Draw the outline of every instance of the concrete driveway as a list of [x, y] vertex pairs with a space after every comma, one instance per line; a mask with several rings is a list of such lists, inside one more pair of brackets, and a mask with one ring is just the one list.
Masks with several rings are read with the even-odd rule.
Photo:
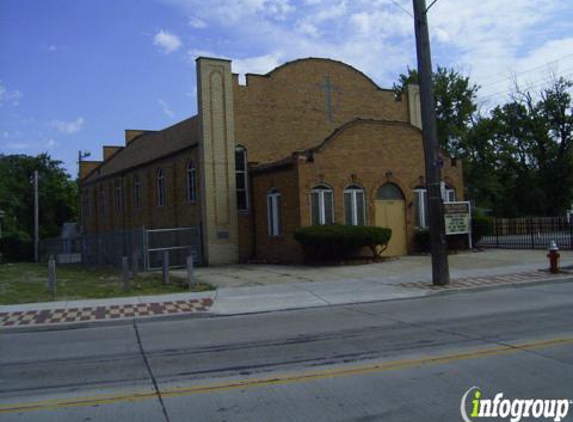
[[[355, 265], [325, 266], [309, 266], [269, 265], [251, 264], [197, 268], [195, 274], [198, 281], [211, 283], [219, 288], [258, 286], [267, 286], [290, 283], [348, 281], [358, 280], [382, 282], [390, 285], [406, 282], [426, 281], [431, 279], [431, 259], [429, 255], [416, 255], [390, 259], [384, 262]], [[547, 252], [540, 250], [510, 250], [491, 249], [477, 252], [465, 252], [454, 254], [449, 256], [451, 278], [473, 277], [489, 275], [500, 275], [548, 268]], [[560, 251], [562, 266], [573, 266], [573, 251]], [[174, 271], [175, 275], [186, 277], [185, 271]]]

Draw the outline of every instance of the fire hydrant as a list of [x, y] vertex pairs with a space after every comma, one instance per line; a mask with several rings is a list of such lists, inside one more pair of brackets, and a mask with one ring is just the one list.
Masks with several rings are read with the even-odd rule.
[[559, 249], [555, 241], [551, 241], [549, 247], [547, 257], [549, 258], [550, 266], [549, 271], [553, 274], [558, 274], [559, 272], [559, 259], [560, 255], [558, 251], [559, 251]]

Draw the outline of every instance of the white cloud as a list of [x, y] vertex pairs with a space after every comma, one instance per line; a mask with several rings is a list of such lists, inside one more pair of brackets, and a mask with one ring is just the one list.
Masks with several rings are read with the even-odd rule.
[[[295, 2], [272, 0], [238, 0], [231, 2], [224, 0], [163, 0], [216, 25], [220, 36], [202, 42], [201, 50], [192, 50], [189, 54], [225, 57], [233, 60], [233, 71], [240, 73], [264, 73], [285, 61], [303, 57], [327, 57], [343, 61], [358, 68], [383, 86], [389, 87], [407, 67], [415, 67], [416, 62], [413, 18], [395, 3], [411, 12], [411, 0], [307, 0]], [[523, 69], [541, 65], [573, 51], [570, 30], [571, 12], [561, 0], [513, 0], [507, 3], [496, 0], [481, 0], [475, 3], [464, 0], [442, 0], [434, 5], [429, 13], [430, 33], [432, 40], [433, 63], [455, 68], [464, 73], [469, 73], [473, 82], [484, 85], [506, 77]], [[483, 92], [508, 88], [511, 83], [509, 79], [506, 83], [491, 87]], [[570, 69], [573, 62], [572, 58], [558, 64], [562, 70]]]
[[175, 35], [169, 32], [161, 30], [155, 34], [153, 40], [153, 44], [159, 47], [165, 54], [169, 54], [179, 49], [182, 45], [180, 39]]
[[232, 65], [232, 69], [234, 73], [239, 73], [241, 76], [241, 82], [243, 82], [242, 76], [247, 73], [263, 74], [267, 73], [282, 63], [284, 60], [281, 52], [276, 52], [271, 54], [240, 59], [233, 60]]
[[162, 99], [159, 99], [157, 100], [164, 114], [170, 117], [175, 117], [175, 113], [172, 111], [167, 103], [167, 102]]
[[54, 52], [58, 50], [58, 47], [55, 45], [51, 45], [47, 47], [47, 50], [51, 52]]
[[82, 117], [78, 117], [75, 121], [66, 121], [56, 120], [51, 122], [51, 125], [55, 127], [59, 131], [66, 134], [74, 134], [80, 132], [83, 128], [86, 120]]
[[188, 25], [193, 28], [198, 29], [203, 29], [207, 27], [207, 23], [204, 21], [196, 17], [193, 17], [193, 16], [189, 18]]
[[58, 142], [53, 139], [48, 139], [45, 144], [45, 147], [49, 148], [53, 148], [54, 147], [59, 146], [59, 142]]
[[0, 107], [7, 105], [19, 106], [19, 101], [22, 96], [21, 92], [17, 90], [9, 90], [4, 84], [0, 79]]

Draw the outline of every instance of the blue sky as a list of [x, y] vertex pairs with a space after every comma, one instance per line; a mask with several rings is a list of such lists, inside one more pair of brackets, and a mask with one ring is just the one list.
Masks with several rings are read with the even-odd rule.
[[[328, 57], [344, 61], [360, 69], [382, 86], [389, 87], [408, 66], [416, 67], [411, 0], [11, 0], [0, 0], [0, 152], [6, 154], [47, 152], [64, 163], [70, 173], [75, 174], [78, 149], [91, 151], [93, 159], [101, 159], [101, 145], [123, 145], [123, 129], [160, 129], [196, 113], [195, 58], [201, 55], [231, 58], [235, 73], [266, 73], [283, 62], [302, 57]], [[543, 86], [553, 74], [573, 77], [573, 8], [570, 0], [439, 0], [432, 8], [429, 15], [434, 64], [457, 68], [482, 87], [480, 100], [484, 108], [505, 100], [516, 78], [521, 87], [535, 89]]]

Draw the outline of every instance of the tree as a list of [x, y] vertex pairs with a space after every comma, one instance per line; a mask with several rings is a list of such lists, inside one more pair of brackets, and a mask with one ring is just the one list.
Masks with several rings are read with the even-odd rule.
[[[438, 66], [437, 71], [433, 74], [433, 78], [436, 106], [438, 138], [441, 146], [449, 155], [458, 157], [462, 156], [466, 149], [463, 144], [465, 136], [477, 110], [476, 97], [479, 87], [471, 83], [468, 77], [462, 75], [453, 69]], [[400, 75], [398, 84], [394, 84], [394, 90], [400, 95], [408, 84], [418, 84], [418, 72], [408, 67], [407, 74]]]
[[0, 209], [6, 213], [3, 222], [3, 237], [15, 237], [26, 241], [33, 237], [33, 210], [34, 204], [32, 179], [35, 169], [39, 174], [39, 198], [40, 208], [39, 229], [40, 237], [51, 237], [59, 235], [61, 225], [65, 222], [73, 221], [77, 215], [77, 185], [61, 166], [61, 162], [53, 159], [46, 153], [34, 157], [25, 155], [6, 155], [0, 154]]
[[573, 195], [573, 107], [569, 90], [573, 85], [571, 81], [559, 78], [541, 92], [537, 101], [531, 92], [517, 90], [512, 101], [502, 106], [498, 106], [491, 112], [492, 130], [488, 136], [489, 142], [493, 142], [497, 159], [496, 168], [497, 177], [505, 183], [505, 204], [498, 204], [496, 212], [505, 216], [520, 215], [535, 215], [554, 216], [562, 214], [570, 207]]

